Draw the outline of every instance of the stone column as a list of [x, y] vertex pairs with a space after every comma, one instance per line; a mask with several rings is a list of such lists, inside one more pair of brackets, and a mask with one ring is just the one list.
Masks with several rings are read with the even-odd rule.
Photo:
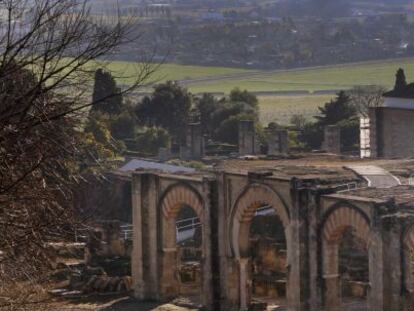
[[170, 148], [160, 147], [158, 153], [158, 160], [162, 161], [166, 161], [170, 159], [171, 157], [171, 153]]
[[157, 193], [157, 176], [145, 172], [140, 174], [133, 174], [132, 189], [133, 221], [133, 247], [131, 263], [132, 275], [135, 286], [134, 285], [136, 298], [143, 299], [158, 299], [159, 285], [158, 281], [159, 273], [158, 269], [157, 242], [157, 204], [158, 198]]
[[384, 280], [383, 295], [383, 310], [402, 310], [403, 304], [402, 290], [401, 286], [402, 274], [402, 265], [403, 260], [401, 256], [403, 254], [402, 249], [400, 224], [399, 219], [395, 216], [383, 217], [382, 238], [384, 244], [383, 251], [383, 267], [384, 271], [383, 276]]
[[157, 221], [158, 217], [158, 189], [157, 182], [158, 176], [154, 175], [150, 175], [148, 179], [148, 186], [147, 209], [145, 215], [145, 233], [146, 231], [145, 239], [148, 246], [147, 247], [146, 263], [145, 268], [147, 268], [148, 273], [147, 282], [147, 294], [150, 299], [158, 299], [159, 285], [158, 281], [159, 276], [158, 267], [158, 263], [156, 259], [158, 254], [158, 243], [157, 239], [158, 223]]
[[341, 140], [340, 129], [338, 126], [334, 125], [330, 125], [324, 128], [324, 137], [323, 148], [326, 152], [334, 154], [340, 154], [341, 152]]
[[309, 216], [308, 197], [306, 191], [298, 189], [298, 185], [295, 179], [291, 181], [290, 196], [291, 199], [289, 208], [290, 216], [289, 224], [285, 227], [285, 233], [287, 245], [287, 260], [288, 268], [286, 290], [287, 288], [287, 301], [289, 310], [296, 311], [309, 311], [309, 307], [310, 293], [309, 289], [310, 283], [310, 276], [309, 269], [311, 269], [309, 258], [309, 246], [308, 244], [310, 231], [309, 230]]
[[324, 298], [325, 302], [325, 310], [334, 311], [341, 311], [341, 295], [340, 276], [338, 270], [338, 243], [332, 244], [326, 241], [323, 246], [323, 258], [324, 262], [323, 265], [324, 269], [323, 273], [325, 292]]
[[249, 299], [248, 278], [248, 269], [249, 259], [247, 258], [240, 258], [239, 261], [239, 271], [240, 279], [239, 277], [240, 282], [239, 286], [240, 294], [240, 311], [247, 311], [249, 307], [249, 303], [250, 299]]
[[[228, 211], [226, 202], [227, 196], [226, 197], [227, 189], [228, 185], [225, 178], [225, 173], [221, 172], [216, 175], [218, 183], [217, 188], [218, 191], [217, 204], [218, 205], [216, 209], [218, 221], [218, 237], [228, 237], [228, 225], [227, 227], [228, 219]], [[227, 239], [219, 238], [218, 241], [219, 262], [220, 272], [220, 290], [221, 294], [220, 297], [222, 301], [228, 300], [228, 290], [230, 286], [229, 281], [228, 262], [230, 255], [227, 248]], [[227, 306], [222, 305], [223, 310]]]
[[376, 227], [371, 229], [370, 239], [368, 242], [369, 251], [368, 249], [369, 263], [369, 282], [370, 286], [367, 293], [368, 303], [369, 310], [383, 310], [383, 290], [384, 292], [383, 279], [384, 270], [383, 263], [383, 245], [382, 236], [379, 228]]
[[144, 299], [145, 297], [144, 291], [143, 270], [143, 262], [142, 258], [143, 254], [142, 245], [142, 230], [141, 207], [141, 180], [140, 175], [133, 174], [132, 179], [132, 209], [133, 231], [133, 246], [131, 258], [131, 269], [133, 284], [134, 292], [134, 296], [138, 299]]
[[322, 256], [318, 250], [320, 243], [318, 243], [318, 218], [319, 220], [318, 204], [317, 202], [319, 194], [309, 190], [308, 199], [308, 204], [306, 208], [308, 211], [308, 234], [309, 268], [309, 296], [310, 294], [309, 303], [309, 311], [320, 311], [322, 303], [321, 297], [322, 297], [321, 283], [319, 277], [319, 273], [318, 268], [322, 260]]
[[368, 117], [369, 119], [369, 132], [370, 152], [370, 158], [374, 158], [378, 157], [378, 152], [377, 131], [377, 116], [376, 111], [378, 110], [374, 107], [370, 108], [369, 109]]
[[403, 253], [403, 274], [404, 286], [405, 288], [403, 292], [404, 292], [404, 306], [403, 310], [408, 311], [414, 311], [414, 282], [413, 278], [414, 276], [412, 270], [411, 254], [411, 250], [405, 247], [404, 246]]
[[239, 154], [242, 155], [253, 155], [258, 153], [257, 138], [256, 140], [255, 126], [254, 121], [250, 120], [242, 120], [240, 121], [239, 122]]
[[204, 155], [204, 148], [205, 150], [204, 142], [204, 138], [202, 134], [202, 129], [200, 123], [191, 123], [187, 125], [186, 140], [186, 145], [180, 147], [180, 157], [185, 160], [196, 160], [201, 159]]
[[202, 128], [200, 123], [192, 123], [188, 125], [187, 142], [191, 149], [192, 158], [195, 159], [201, 159], [204, 155], [204, 139], [202, 133]]
[[288, 142], [288, 132], [289, 131], [285, 130], [268, 129], [266, 132], [268, 147], [268, 155], [273, 155], [284, 154], [288, 153], [289, 149]]
[[203, 293], [202, 297], [203, 301], [202, 301], [205, 306], [211, 306], [213, 303], [213, 290], [212, 285], [213, 285], [212, 256], [212, 243], [215, 243], [217, 241], [212, 241], [212, 237], [211, 226], [212, 225], [210, 216], [212, 207], [211, 204], [210, 181], [207, 177], [203, 181], [203, 196], [204, 206], [203, 213], [202, 236], [202, 291]]
[[160, 299], [165, 300], [170, 299], [176, 297], [179, 293], [178, 268], [177, 256], [176, 237], [176, 226], [174, 218], [166, 218], [163, 214], [161, 217], [161, 247], [158, 253], [158, 255], [160, 262]]

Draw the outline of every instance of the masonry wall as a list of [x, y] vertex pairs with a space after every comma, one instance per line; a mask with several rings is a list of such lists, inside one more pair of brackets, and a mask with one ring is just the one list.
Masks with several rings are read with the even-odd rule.
[[[402, 306], [406, 290], [402, 286], [405, 271], [401, 265], [404, 261], [401, 241], [407, 225], [401, 226], [408, 215], [395, 214], [395, 206], [381, 201], [351, 197], [341, 194], [331, 194], [335, 189], [318, 189], [309, 185], [305, 186], [302, 180], [272, 176], [260, 171], [243, 174], [221, 172], [203, 176], [167, 175], [148, 173], [133, 173], [132, 195], [134, 228], [134, 244], [132, 266], [135, 296], [140, 299], [164, 300], [178, 296], [176, 273], [176, 250], [173, 234], [175, 226], [174, 219], [165, 217], [162, 202], [165, 194], [178, 185], [185, 186], [198, 194], [202, 203], [203, 217], [203, 256], [202, 260], [203, 304], [215, 311], [246, 311], [248, 306], [242, 303], [248, 300], [249, 275], [244, 268], [250, 259], [240, 251], [244, 245], [236, 240], [237, 236], [243, 240], [245, 231], [241, 231], [242, 221], [238, 220], [236, 206], [243, 207], [238, 198], [246, 204], [267, 203], [273, 205], [282, 204], [288, 209], [288, 221], [285, 225], [287, 242], [288, 310], [297, 311], [320, 311], [325, 305], [325, 310], [339, 310], [340, 296], [333, 296], [329, 285], [339, 285], [331, 282], [339, 279], [339, 275], [326, 268], [330, 258], [324, 250], [332, 250], [326, 247], [339, 232], [332, 231], [350, 224], [340, 221], [348, 219], [359, 232], [367, 230], [365, 235], [370, 259], [370, 287], [369, 303], [372, 310], [411, 310]], [[260, 192], [260, 187], [273, 190], [281, 201], [269, 199], [266, 192]], [[166, 198], [167, 208], [176, 206], [174, 199]], [[181, 193], [175, 198], [187, 202], [185, 193]], [[327, 309], [334, 301], [339, 301], [335, 309]], [[329, 217], [339, 210], [338, 217]], [[332, 229], [327, 237], [325, 230]], [[255, 189], [253, 194], [249, 189]]]
[[377, 128], [377, 140], [376, 144], [377, 148], [377, 155], [380, 157], [392, 158], [393, 157], [410, 157], [414, 155], [414, 110], [391, 108], [383, 107], [385, 108], [377, 108], [376, 120]]

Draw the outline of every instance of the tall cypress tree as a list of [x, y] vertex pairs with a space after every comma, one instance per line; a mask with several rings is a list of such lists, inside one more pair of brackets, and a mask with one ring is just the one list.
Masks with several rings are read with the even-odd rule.
[[403, 69], [401, 68], [399, 68], [396, 74], [396, 79], [394, 89], [396, 92], [404, 90], [407, 85], [405, 73]]
[[110, 72], [105, 71], [102, 69], [98, 69], [95, 73], [95, 81], [92, 99], [94, 104], [92, 107], [91, 111], [97, 111], [109, 114], [119, 114], [122, 110], [122, 103], [123, 99], [122, 97], [120, 88], [117, 87], [115, 80], [112, 76]]

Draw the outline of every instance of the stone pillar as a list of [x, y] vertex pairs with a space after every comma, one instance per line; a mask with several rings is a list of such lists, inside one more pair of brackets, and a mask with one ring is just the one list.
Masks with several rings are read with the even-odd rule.
[[308, 196], [308, 205], [305, 207], [308, 212], [308, 232], [307, 239], [308, 237], [309, 267], [309, 311], [317, 311], [321, 310], [322, 300], [322, 288], [318, 270], [322, 260], [322, 254], [318, 250], [320, 246], [318, 235], [319, 216], [318, 209], [318, 199], [320, 194], [317, 192], [309, 191]]
[[161, 147], [158, 152], [158, 160], [163, 161], [168, 161], [171, 157], [171, 152], [169, 148]]
[[412, 271], [411, 252], [412, 251], [414, 251], [404, 246], [403, 251], [403, 273], [404, 287], [405, 287], [403, 291], [404, 295], [404, 306], [403, 310], [406, 311], [414, 311], [414, 275]]
[[309, 241], [311, 237], [309, 227], [309, 200], [308, 193], [304, 190], [297, 189], [299, 186], [294, 179], [292, 180], [290, 189], [291, 195], [290, 219], [289, 224], [285, 229], [285, 233], [287, 245], [287, 262], [288, 266], [287, 281], [286, 285], [288, 309], [294, 311], [309, 311], [310, 293], [310, 274], [311, 264], [309, 259], [310, 253]]
[[146, 233], [144, 237], [147, 245], [147, 254], [144, 268], [148, 271], [147, 280], [148, 280], [147, 291], [148, 297], [153, 299], [158, 298], [159, 284], [159, 279], [158, 262], [153, 258], [157, 258], [158, 252], [157, 232], [158, 230], [158, 191], [158, 187], [157, 182], [158, 176], [150, 174], [148, 180], [148, 189], [149, 193], [146, 199], [147, 207], [144, 219], [145, 223], [144, 229]]
[[334, 154], [340, 154], [341, 152], [341, 138], [340, 129], [338, 126], [334, 125], [330, 125], [324, 128], [324, 137], [323, 148], [326, 152]]
[[401, 284], [402, 276], [402, 266], [403, 258], [401, 257], [403, 253], [402, 250], [403, 248], [401, 238], [400, 220], [395, 216], [388, 216], [383, 218], [382, 234], [383, 246], [384, 244], [383, 251], [383, 306], [382, 310], [402, 310], [403, 306], [403, 301]]
[[[208, 178], [203, 178], [203, 196], [204, 206], [203, 213], [202, 236], [202, 293], [203, 291], [202, 300], [203, 305], [212, 306], [215, 301], [213, 301], [214, 297], [213, 288], [213, 281], [216, 276], [212, 273], [218, 273], [218, 271], [213, 271], [212, 266], [212, 262], [218, 258], [212, 258], [212, 256], [219, 256], [212, 247], [217, 247], [217, 245], [211, 245], [217, 243], [217, 241], [213, 239], [212, 226], [217, 225], [212, 223], [212, 217], [214, 222], [215, 220], [212, 216], [212, 210], [216, 211], [211, 204], [216, 200], [212, 192], [212, 188], [215, 181]], [[219, 280], [215, 285], [216, 286], [220, 286]]]
[[144, 288], [143, 271], [143, 261], [142, 236], [142, 232], [141, 201], [141, 189], [142, 187], [140, 175], [133, 174], [132, 179], [132, 209], [133, 231], [133, 247], [131, 257], [131, 267], [132, 279], [133, 283], [134, 295], [136, 298], [141, 300], [145, 298]]
[[376, 226], [371, 228], [370, 240], [368, 241], [369, 269], [369, 284], [370, 284], [367, 295], [368, 301], [368, 306], [369, 310], [386, 310], [383, 307], [383, 293], [384, 289], [383, 278], [384, 273], [383, 250], [383, 242], [382, 238], [381, 229]]
[[323, 273], [325, 293], [324, 298], [325, 304], [325, 310], [334, 311], [341, 311], [341, 295], [340, 276], [338, 270], [338, 243], [332, 244], [326, 241], [323, 246], [323, 258], [324, 262], [323, 265], [324, 269]]
[[158, 228], [157, 221], [157, 184], [157, 176], [145, 172], [140, 174], [133, 174], [132, 188], [133, 220], [133, 247], [131, 264], [132, 274], [134, 284], [135, 296], [139, 299], [159, 299], [159, 275], [157, 249], [157, 232]]
[[240, 297], [240, 311], [247, 311], [249, 307], [249, 303], [250, 299], [249, 298], [248, 277], [248, 269], [249, 259], [247, 258], [240, 258], [239, 261], [239, 271], [240, 279], [239, 277], [240, 285], [239, 283]]
[[255, 130], [255, 124], [253, 120], [242, 120], [240, 121], [239, 122], [239, 134], [238, 132], [239, 140], [238, 138], [239, 146], [239, 155], [253, 155], [259, 153], [257, 140]]
[[161, 248], [157, 254], [159, 258], [160, 262], [160, 298], [163, 300], [174, 298], [179, 294], [179, 284], [177, 266], [178, 268], [178, 258], [176, 242], [176, 226], [174, 218], [168, 218], [163, 215], [161, 217], [161, 233], [160, 231]]
[[186, 145], [180, 145], [179, 154], [180, 159], [183, 160], [187, 161], [192, 160], [191, 149]]
[[266, 132], [268, 147], [268, 155], [286, 154], [289, 150], [288, 141], [288, 131], [286, 130], [282, 130], [268, 129]]
[[370, 153], [370, 158], [374, 158], [378, 157], [378, 151], [377, 130], [377, 112], [376, 114], [377, 109], [374, 107], [370, 108], [369, 109], [368, 117], [369, 121], [369, 133]]
[[204, 148], [205, 150], [204, 142], [204, 138], [202, 134], [202, 129], [200, 123], [191, 123], [187, 125], [186, 141], [186, 145], [181, 147], [181, 158], [187, 160], [194, 160], [201, 159], [204, 155]]

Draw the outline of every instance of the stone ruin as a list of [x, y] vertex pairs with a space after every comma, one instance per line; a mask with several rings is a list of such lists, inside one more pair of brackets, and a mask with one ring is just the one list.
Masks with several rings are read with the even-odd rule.
[[[135, 172], [132, 177], [134, 240], [132, 259], [132, 275], [135, 298], [142, 299], [168, 300], [184, 294], [180, 279], [186, 272], [189, 279], [195, 271], [189, 267], [179, 273], [178, 249], [176, 241], [176, 216], [184, 206], [191, 207], [201, 222], [202, 243], [201, 248], [201, 264], [199, 270], [201, 301], [205, 309], [229, 311], [262, 310], [268, 304], [254, 300], [258, 293], [275, 296], [286, 294], [282, 304], [287, 310], [332, 311], [342, 310], [344, 302], [342, 293], [364, 298], [362, 310], [391, 310], [412, 311], [414, 304], [414, 270], [411, 257], [414, 251], [414, 192], [411, 186], [398, 186], [384, 189], [368, 188], [366, 180], [335, 162], [328, 169], [329, 161], [340, 161], [326, 156], [323, 167], [309, 167], [310, 157], [303, 160], [307, 165], [293, 159], [290, 164], [280, 165], [278, 161], [257, 161], [259, 168], [254, 169], [256, 161], [230, 160], [217, 167], [215, 171], [181, 175], [151, 172]], [[280, 220], [278, 227], [285, 235], [286, 247], [266, 256], [278, 256], [286, 270], [263, 269], [252, 255], [252, 242], [249, 237], [251, 224], [256, 214], [267, 209], [273, 209]], [[356, 251], [345, 244], [350, 229], [360, 245]], [[261, 245], [262, 250], [269, 252], [269, 246]], [[323, 161], [319, 155], [315, 163]]]
[[238, 141], [239, 151], [239, 155], [254, 155], [260, 153], [260, 149], [258, 140], [256, 135], [255, 124], [254, 120], [240, 120], [239, 123], [239, 131], [238, 135], [239, 137]]
[[268, 150], [267, 154], [269, 155], [273, 155], [286, 154], [290, 151], [289, 150], [288, 131], [284, 129], [267, 129], [266, 131], [266, 135], [268, 147]]
[[90, 228], [83, 230], [77, 234], [79, 241], [71, 243], [67, 242], [63, 243], [49, 243], [49, 248], [54, 255], [54, 259], [52, 263], [54, 270], [52, 277], [57, 283], [58, 288], [50, 291], [52, 295], [67, 297], [80, 297], [94, 293], [128, 293], [132, 288], [132, 279], [130, 276], [130, 260], [132, 241], [121, 236], [121, 230], [119, 221], [101, 221]]
[[322, 149], [328, 153], [335, 154], [341, 154], [341, 132], [339, 126], [334, 125], [330, 125], [324, 128], [324, 140], [322, 145]]
[[204, 137], [202, 132], [201, 123], [190, 123], [187, 127], [186, 136], [186, 140], [184, 145], [180, 146], [180, 159], [185, 160], [199, 160], [203, 158], [205, 153], [205, 146]]

